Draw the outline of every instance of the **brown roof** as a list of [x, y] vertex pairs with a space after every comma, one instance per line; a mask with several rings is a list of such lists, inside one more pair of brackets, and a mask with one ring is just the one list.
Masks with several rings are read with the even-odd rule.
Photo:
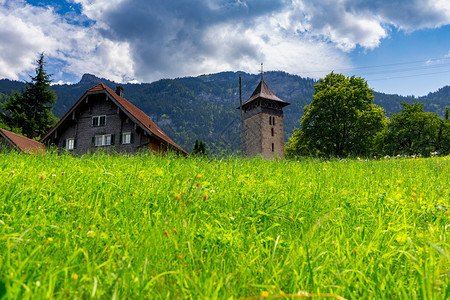
[[24, 152], [32, 153], [36, 153], [45, 152], [45, 148], [43, 144], [37, 141], [28, 138], [23, 136], [1, 128], [0, 129], [0, 135], [2, 136], [15, 147], [19, 149]]
[[[276, 96], [273, 92], [264, 81], [265, 80], [261, 80], [261, 81], [249, 99], [242, 105], [243, 107], [247, 105], [255, 100], [259, 98], [275, 101], [280, 104], [282, 105], [282, 107], [289, 105], [290, 103], [287, 102], [283, 100]], [[236, 108], [239, 109], [240, 107]]]
[[145, 130], [154, 135], [161, 140], [165, 141], [179, 150], [184, 154], [189, 154], [179, 146], [164, 133], [146, 114], [131, 103], [127, 100], [121, 97], [115, 92], [104, 84], [100, 83], [88, 90], [86, 92], [77, 102], [61, 119], [55, 126], [55, 127], [46, 134], [42, 139], [43, 141], [50, 135], [52, 131], [58, 127], [60, 123], [70, 115], [72, 111], [87, 95], [91, 93], [95, 93], [104, 91], [112, 97], [116, 102], [123, 110], [131, 115], [139, 124]]

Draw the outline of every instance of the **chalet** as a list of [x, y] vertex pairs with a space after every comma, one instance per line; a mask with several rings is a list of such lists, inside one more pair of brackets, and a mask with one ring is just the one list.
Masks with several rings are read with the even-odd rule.
[[59, 121], [41, 140], [45, 144], [51, 144], [76, 154], [80, 154], [99, 150], [114, 151], [124, 153], [133, 153], [143, 150], [149, 150], [155, 153], [159, 153], [171, 150], [183, 155], [189, 154], [173, 141], [143, 112], [124, 98], [124, 89], [118, 86], [115, 92], [104, 84], [98, 84], [85, 92], [82, 96]]
[[4, 129], [0, 129], [0, 151], [5, 151], [16, 150], [28, 153], [34, 153], [36, 154], [45, 152], [45, 148], [43, 144], [39, 142], [9, 131]]

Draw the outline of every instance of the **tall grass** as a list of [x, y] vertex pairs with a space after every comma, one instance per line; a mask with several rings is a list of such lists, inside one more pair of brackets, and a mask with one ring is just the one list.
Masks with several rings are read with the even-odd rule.
[[228, 158], [221, 160], [144, 155], [128, 156], [95, 154], [80, 157], [49, 155], [37, 156], [3, 152], [0, 156], [0, 294], [8, 298], [132, 298], [242, 298], [308, 294], [349, 298], [404, 299], [444, 299], [450, 297], [449, 273], [449, 242], [446, 237], [450, 224], [447, 208], [450, 200], [450, 158], [408, 159], [370, 161], [346, 160], [326, 161], [307, 159], [299, 161]]

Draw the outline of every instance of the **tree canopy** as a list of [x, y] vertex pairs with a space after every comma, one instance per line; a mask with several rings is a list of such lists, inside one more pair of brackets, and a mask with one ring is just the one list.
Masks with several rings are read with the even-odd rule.
[[385, 123], [384, 110], [373, 103], [373, 90], [369, 88], [367, 82], [363, 79], [355, 76], [347, 77], [341, 74], [336, 74], [332, 72], [322, 79], [314, 86], [315, 90], [311, 104], [304, 107], [304, 114], [301, 120], [301, 129], [294, 132], [286, 148], [287, 156], [308, 155], [344, 157], [357, 155], [368, 156], [374, 151], [374, 145], [375, 137], [383, 130]]
[[55, 118], [52, 113], [52, 106], [56, 100], [56, 94], [50, 89], [51, 75], [47, 74], [44, 68], [45, 64], [43, 52], [40, 57], [36, 62], [37, 66], [35, 70], [36, 75], [31, 77], [31, 81], [26, 83], [24, 90], [21, 93], [17, 92], [12, 93], [8, 100], [2, 104], [3, 110], [0, 116], [2, 121], [13, 130], [17, 131], [30, 138], [37, 138], [46, 133], [52, 127], [55, 122]]
[[445, 119], [441, 119], [437, 114], [423, 111], [424, 104], [415, 102], [414, 104], [402, 103], [403, 108], [401, 112], [392, 115], [384, 141], [384, 152], [389, 155], [394, 155], [399, 154], [408, 155], [419, 154], [427, 156], [434, 152], [439, 152], [443, 154], [448, 154], [450, 150], [450, 124], [448, 118], [448, 107], [445, 113]]

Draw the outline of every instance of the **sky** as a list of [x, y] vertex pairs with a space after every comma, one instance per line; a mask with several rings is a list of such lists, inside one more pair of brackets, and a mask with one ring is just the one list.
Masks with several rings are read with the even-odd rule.
[[0, 77], [15, 80], [28, 80], [33, 73], [40, 53], [44, 52], [47, 63], [46, 70], [53, 75], [54, 83], [77, 83], [85, 72], [118, 82], [148, 83], [164, 78], [173, 78], [229, 71], [241, 71], [257, 74], [263, 61], [265, 71], [283, 71], [304, 77], [321, 78], [332, 71], [350, 76], [355, 75], [366, 79], [370, 87], [377, 91], [393, 94], [422, 96], [450, 84], [450, 0], [196, 0], [18, 0], [0, 0]]

